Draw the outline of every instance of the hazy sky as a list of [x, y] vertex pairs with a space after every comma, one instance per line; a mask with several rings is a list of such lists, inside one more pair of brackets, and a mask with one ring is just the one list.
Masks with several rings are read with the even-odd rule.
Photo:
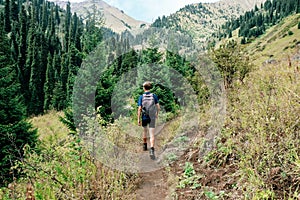
[[215, 2], [219, 0], [104, 0], [105, 2], [122, 10], [127, 14], [132, 17], [138, 20], [140, 20], [148, 22], [152, 22], [159, 16], [166, 15], [166, 16], [177, 11], [178, 10], [188, 4], [194, 3], [205, 2]]
[[[140, 20], [148, 22], [152, 22], [159, 16], [166, 15], [166, 16], [177, 11], [178, 10], [188, 4], [194, 3], [205, 2], [215, 2], [219, 0], [103, 0], [109, 4], [122, 10], [128, 15], [138, 20]], [[83, 1], [85, 0], [70, 0], [70, 2], [74, 2]]]

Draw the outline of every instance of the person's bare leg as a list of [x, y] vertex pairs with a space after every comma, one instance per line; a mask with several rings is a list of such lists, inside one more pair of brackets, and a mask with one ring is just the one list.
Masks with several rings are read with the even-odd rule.
[[155, 144], [155, 128], [149, 128], [150, 142], [150, 147], [151, 145], [150, 152], [150, 158], [153, 160], [155, 160], [154, 146]]
[[150, 147], [153, 147], [154, 149], [155, 141], [155, 128], [149, 128], [150, 140]]
[[143, 149], [146, 150], [147, 150], [147, 136], [148, 128], [147, 127], [143, 127]]
[[148, 128], [147, 127], [143, 127], [143, 136], [144, 142], [147, 142], [147, 136]]

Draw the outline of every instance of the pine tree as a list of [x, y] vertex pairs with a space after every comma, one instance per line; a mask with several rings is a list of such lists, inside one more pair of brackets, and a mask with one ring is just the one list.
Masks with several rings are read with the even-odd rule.
[[86, 30], [84, 34], [83, 35], [83, 50], [85, 53], [89, 53], [92, 52], [103, 39], [103, 36], [100, 28], [97, 27], [100, 27], [103, 23], [103, 18], [102, 14], [98, 11], [95, 5], [93, 5], [93, 11], [92, 13], [88, 13], [88, 16], [86, 20], [85, 30]]
[[300, 0], [297, 0], [296, 9], [296, 13], [300, 13]]
[[66, 94], [65, 96], [65, 91], [63, 91], [62, 84], [60, 80], [59, 81], [55, 83], [55, 86], [53, 92], [53, 97], [51, 103], [51, 104], [53, 107], [55, 109], [59, 111], [65, 109], [66, 107], [65, 102]]
[[47, 1], [44, 1], [43, 5], [41, 6], [43, 7], [42, 12], [41, 27], [43, 32], [45, 32], [46, 29], [48, 24], [48, 14], [49, 16], [48, 10]]
[[67, 91], [67, 100], [70, 101], [71, 99], [73, 88], [74, 83], [77, 73], [82, 61], [80, 56], [80, 52], [76, 49], [74, 45], [72, 43], [69, 48], [68, 58], [67, 58], [69, 62], [68, 61], [68, 66]]
[[31, 13], [31, 17], [32, 21], [36, 22], [38, 25], [40, 21], [40, 6], [41, 8], [39, 1], [40, 0], [32, 0]]
[[[30, 7], [31, 10], [30, 15], [27, 17], [25, 9], [21, 11], [21, 16], [23, 17], [19, 19], [22, 21], [21, 27], [22, 25], [21, 39], [23, 39], [19, 42], [23, 42], [25, 43], [21, 43], [19, 48], [20, 50], [20, 56], [18, 65], [19, 69], [19, 77], [22, 89], [23, 95], [25, 99], [26, 105], [28, 109], [28, 114], [33, 114], [29, 111], [31, 99], [30, 83], [32, 74], [31, 75], [32, 70], [32, 66], [35, 61], [36, 64], [37, 55], [33, 55], [37, 53], [37, 39], [36, 41], [37, 34], [36, 32], [38, 28], [37, 20], [35, 16], [36, 16], [36, 8], [33, 6]], [[31, 21], [27, 24], [26, 20], [27, 20]]]
[[74, 13], [72, 20], [71, 26], [70, 29], [70, 41], [74, 42], [76, 37], [77, 32], [79, 23], [79, 20], [76, 13]]
[[54, 7], [51, 7], [50, 15], [49, 18], [47, 28], [47, 32], [46, 36], [48, 45], [49, 47], [48, 49], [52, 56], [53, 55], [55, 51], [60, 51], [61, 49], [59, 40], [56, 33], [55, 24], [54, 11]]
[[51, 103], [53, 96], [53, 92], [55, 85], [55, 71], [53, 67], [55, 62], [56, 61], [52, 62], [52, 58], [50, 52], [48, 55], [47, 64], [46, 79], [44, 87], [45, 96], [44, 105], [44, 110], [46, 110], [46, 111], [50, 109]]
[[5, 19], [4, 17], [4, 29], [7, 33], [11, 31], [11, 27], [10, 12], [10, 0], [5, 0], [4, 15]]
[[162, 53], [159, 52], [158, 48], [154, 47], [155, 48], [148, 48], [148, 49], [143, 51], [142, 56], [142, 63], [145, 64], [161, 64], [162, 57]]
[[64, 28], [65, 26], [64, 35], [65, 33], [64, 42], [64, 48], [65, 52], [68, 52], [69, 44], [70, 40], [69, 36], [70, 38], [70, 33], [71, 17], [71, 13], [70, 2], [67, 3], [66, 12], [65, 21]]
[[17, 62], [18, 58], [18, 45], [17, 40], [18, 40], [17, 36], [18, 37], [16, 28], [17, 28], [16, 26], [12, 26], [11, 37], [10, 35], [11, 48], [12, 58], [15, 64]]
[[[32, 147], [34, 147], [37, 140], [37, 134], [35, 130], [33, 132], [31, 124], [30, 124], [24, 120], [25, 106], [21, 103], [22, 99], [20, 95], [20, 90], [15, 70], [12, 64], [12, 60], [10, 54], [10, 49], [8, 40], [5, 34], [3, 29], [1, 28], [0, 33], [0, 105], [0, 139], [0, 187], [10, 182], [15, 174], [15, 172], [10, 169], [14, 164], [17, 159], [21, 159], [23, 155], [23, 148], [27, 143]], [[1, 23], [0, 26], [3, 27]]]
[[265, 11], [269, 10], [272, 6], [272, 4], [271, 0], [267, 0], [264, 4], [264, 9]]
[[246, 44], [246, 38], [244, 36], [241, 40], [241, 44]]
[[138, 59], [136, 51], [132, 49], [133, 50], [131, 50], [127, 53], [123, 55], [121, 67], [119, 75], [123, 75], [121, 74], [128, 72], [129, 70], [134, 68], [137, 67], [137, 63]]
[[55, 83], [53, 91], [53, 97], [51, 101], [51, 104], [53, 108], [57, 110], [61, 110], [65, 108], [65, 106], [64, 104], [66, 96], [65, 95], [65, 91], [63, 91], [61, 80], [61, 64], [60, 53], [56, 53], [55, 51], [53, 58], [53, 68], [55, 73], [54, 74]]
[[57, 5], [55, 5], [55, 21], [56, 25], [60, 25], [60, 19], [59, 10], [59, 6]]
[[16, 0], [11, 0], [10, 5], [10, 19], [13, 21], [18, 21], [19, 8], [16, 2], [14, 1]]
[[77, 22], [78, 24], [76, 30], [75, 39], [74, 37], [74, 42], [73, 42], [76, 48], [77, 49], [82, 53], [83, 48], [81, 47], [83, 46], [82, 43], [82, 38], [84, 30], [84, 25], [83, 21], [78, 19]]
[[32, 114], [37, 115], [43, 113], [44, 97], [44, 87], [46, 68], [46, 61], [44, 61], [45, 52], [44, 52], [42, 47], [41, 47], [43, 39], [43, 36], [40, 30], [35, 31], [37, 32], [33, 42], [33, 56], [31, 66], [30, 65], [31, 70], [29, 86], [30, 94], [30, 101], [28, 106], [28, 110], [29, 114]]
[[[69, 57], [67, 53], [66, 53], [62, 55], [61, 63], [60, 80], [60, 81], [58, 85], [60, 87], [60, 91], [59, 92], [62, 97], [61, 98], [63, 102], [60, 102], [60, 105], [62, 105], [63, 109], [67, 107], [68, 101], [67, 97], [68, 97], [67, 93], [68, 89], [68, 85], [69, 69]], [[63, 93], [60, 92], [62, 91]]]
[[58, 51], [55, 51], [53, 57], [53, 68], [55, 72], [55, 81], [58, 82], [56, 81], [60, 80], [61, 68], [61, 56], [60, 51], [56, 52]]

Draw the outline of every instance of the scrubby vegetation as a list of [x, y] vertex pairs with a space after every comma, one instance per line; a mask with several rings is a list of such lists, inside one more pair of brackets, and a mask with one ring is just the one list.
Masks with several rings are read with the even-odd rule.
[[39, 131], [41, 134], [40, 139], [39, 152], [32, 152], [29, 146], [24, 147], [25, 154], [24, 158], [15, 164], [16, 169], [22, 169], [21, 174], [21, 178], [15, 180], [9, 184], [7, 188], [0, 189], [0, 199], [31, 199], [35, 196], [35, 199], [132, 199], [132, 194], [139, 180], [137, 176], [133, 174], [128, 174], [121, 172], [112, 170], [95, 160], [89, 153], [78, 136], [68, 135], [68, 129], [57, 119], [63, 113], [57, 114], [52, 112], [43, 116], [33, 118], [31, 121], [35, 127], [39, 127]]
[[[280, 33], [270, 42], [267, 49], [263, 51], [273, 52], [277, 56], [272, 57], [276, 62], [262, 64], [261, 51], [254, 46], [274, 35], [269, 33], [246, 48], [251, 55], [249, 60], [258, 64], [253, 66], [243, 82], [235, 80], [227, 92], [227, 114], [224, 126], [216, 142], [215, 148], [206, 155], [201, 154], [202, 140], [201, 138], [195, 148], [184, 157], [182, 161], [173, 166], [175, 175], [178, 171], [184, 171], [178, 176], [177, 189], [172, 195], [179, 199], [191, 198], [208, 199], [296, 199], [300, 197], [299, 159], [300, 151], [299, 144], [300, 140], [299, 111], [300, 78], [299, 62], [296, 57], [299, 53], [299, 47], [290, 48], [286, 53], [291, 56], [282, 56], [283, 49], [279, 49], [277, 44], [282, 43], [286, 44], [296, 42], [293, 38], [280, 37]], [[297, 30], [297, 26], [293, 21], [294, 17], [286, 20], [285, 25], [279, 25], [273, 28], [279, 32], [290, 23], [294, 24], [290, 29]], [[203, 131], [205, 136], [207, 122], [203, 122]], [[193, 171], [187, 176], [187, 170]], [[299, 31], [295, 31], [296, 35]]]

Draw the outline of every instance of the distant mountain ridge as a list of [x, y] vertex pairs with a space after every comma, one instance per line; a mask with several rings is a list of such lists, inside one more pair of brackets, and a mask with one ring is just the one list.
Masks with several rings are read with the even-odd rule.
[[[120, 33], [125, 31], [129, 31], [133, 33], [141, 29], [149, 26], [149, 23], [134, 19], [125, 13], [121, 10], [117, 8], [112, 6], [101, 0], [85, 0], [87, 1], [77, 2], [71, 2], [71, 12], [75, 12], [79, 15], [84, 18], [87, 16], [88, 12], [92, 13], [94, 8], [96, 8], [96, 11], [100, 11], [103, 15], [104, 19], [104, 25], [106, 28], [110, 28], [112, 30], [117, 33]], [[67, 1], [61, 0], [53, 0], [53, 2], [64, 8], [67, 3]]]
[[190, 35], [194, 38], [196, 42], [206, 46], [210, 36], [214, 33], [218, 31], [221, 26], [227, 21], [233, 18], [236, 18], [255, 7], [255, 4], [259, 6], [267, 0], [223, 0], [218, 2], [212, 3], [197, 3], [188, 5], [178, 11], [174, 13], [169, 16], [164, 16], [155, 20], [152, 26], [157, 27], [165, 27], [185, 32]]
[[250, 10], [256, 6], [254, 5], [260, 6], [260, 4], [265, 2], [267, 0], [223, 0], [221, 1], [216, 3], [216, 4], [220, 3], [218, 4], [227, 4], [232, 6], [236, 5], [236, 6], [241, 8], [242, 10], [246, 11]]
[[[236, 18], [255, 7], [255, 5], [259, 6], [267, 0], [222, 0], [214, 3], [196, 3], [188, 5], [180, 9], [176, 12], [167, 16], [159, 17], [153, 22], [151, 26], [161, 28], [165, 27], [166, 28], [175, 30], [190, 35], [198, 45], [201, 48], [205, 49], [211, 41], [213, 34], [217, 33], [223, 24], [231, 19]], [[108, 4], [102, 0], [86, 0], [86, 1], [75, 3], [71, 3], [71, 11], [76, 13], [84, 18], [88, 15], [88, 12], [92, 13], [95, 10], [103, 15], [104, 21], [104, 27], [109, 28], [118, 34], [128, 30], [132, 35], [142, 32], [148, 28], [150, 24], [142, 21], [136, 20], [124, 13], [125, 12]], [[63, 0], [53, 0], [63, 8], [67, 2]]]

